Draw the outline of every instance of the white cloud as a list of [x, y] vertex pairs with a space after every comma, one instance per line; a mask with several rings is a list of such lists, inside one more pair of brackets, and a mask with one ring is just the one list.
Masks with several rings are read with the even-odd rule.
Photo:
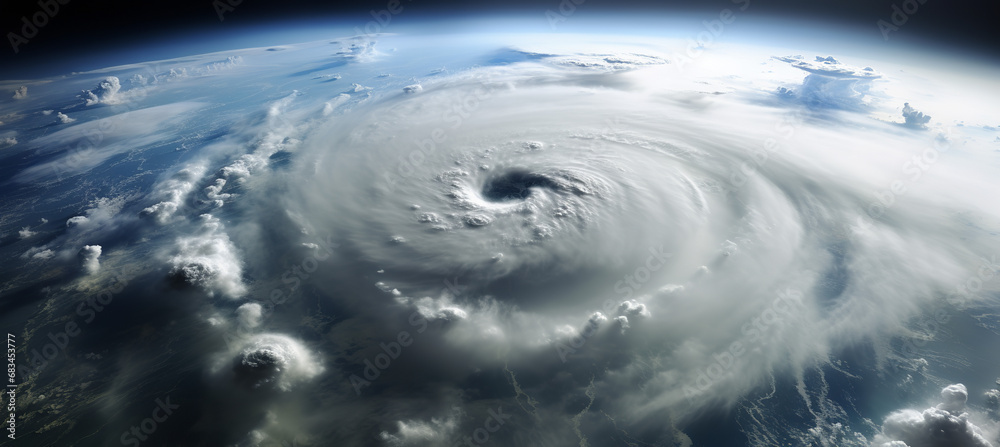
[[601, 312], [594, 312], [588, 320], [588, 324], [595, 326], [595, 327], [608, 320], [607, 316], [606, 316]]
[[621, 332], [623, 335], [630, 326], [628, 316], [621, 315], [614, 318], [615, 321], [619, 324]]
[[[841, 351], [876, 339], [906, 324], [967, 272], [958, 259], [973, 255], [938, 236], [958, 233], [954, 222], [917, 205], [930, 197], [920, 185], [893, 205], [893, 218], [872, 223], [869, 231], [855, 229], [860, 210], [912, 154], [912, 147], [931, 144], [918, 132], [877, 132], [869, 126], [847, 127], [820, 119], [804, 122], [787, 115], [801, 104], [758, 103], [761, 79], [744, 80], [725, 72], [737, 95], [691, 95], [711, 105], [696, 109], [662, 90], [671, 67], [653, 67], [647, 83], [642, 69], [623, 73], [609, 92], [593, 86], [593, 70], [524, 66], [505, 76], [506, 67], [449, 79], [416, 95], [398, 96], [328, 121], [328, 128], [306, 137], [297, 153], [300, 168], [289, 184], [293, 196], [274, 211], [297, 215], [307, 228], [334, 232], [381, 274], [383, 296], [365, 301], [366, 318], [378, 319], [403, 305], [441, 328], [443, 342], [435, 345], [442, 358], [462, 358], [442, 368], [505, 367], [490, 356], [484, 328], [497, 327], [512, 367], [531, 377], [595, 377], [607, 412], [631, 420], [661, 420], [664, 414], [688, 415], [716, 405], [734, 408], [781, 371], [825, 371]], [[827, 57], [803, 65], [817, 88], [807, 95], [825, 105], [862, 105], [871, 98], [863, 89], [881, 76], [865, 69], [853, 70]], [[953, 184], [944, 154], [933, 169], [950, 181], [922, 180], [934, 193], [981, 210], [985, 203]], [[493, 200], [484, 193], [497, 178], [528, 184], [532, 194], [517, 200]], [[828, 235], [856, 231], [842, 249], [849, 253], [833, 253]], [[463, 294], [440, 294], [442, 279], [455, 283], [472, 286]], [[800, 299], [780, 300], [784, 285], [807, 291]], [[743, 166], [752, 171], [743, 189], [731, 182]], [[489, 215], [489, 223], [472, 228], [462, 216]], [[552, 382], [540, 379], [525, 392], [545, 393]], [[582, 396], [586, 383], [566, 383], [567, 392]], [[802, 385], [813, 409], [817, 384]], [[475, 106], [463, 113], [447, 113], [463, 101]], [[499, 313], [479, 306], [480, 300], [496, 302]], [[435, 145], [431, 139], [436, 126], [447, 130]], [[642, 116], [641, 122], [613, 121], [616, 117]], [[670, 259], [649, 249], [662, 244]], [[775, 62], [797, 79], [804, 74]], [[740, 250], [718, 250], [728, 240]], [[331, 294], [350, 285], [326, 285]], [[863, 114], [837, 114], [861, 122]], [[456, 371], [455, 390], [466, 376]], [[547, 410], [558, 414], [564, 408], [554, 403]], [[448, 129], [441, 116], [455, 118]], [[399, 235], [406, 244], [387, 243]], [[359, 290], [377, 280], [366, 278]]]
[[633, 317], [650, 317], [651, 313], [647, 309], [645, 305], [634, 300], [627, 300], [629, 301], [622, 302], [619, 307], [619, 312], [621, 315]]
[[76, 119], [72, 118], [71, 118], [67, 115], [63, 114], [62, 112], [58, 112], [57, 116], [61, 123], [66, 124], [76, 121]]
[[910, 106], [909, 103], [904, 103], [904, 107], [902, 112], [905, 122], [904, 124], [909, 127], [918, 128], [926, 128], [926, 124], [931, 120], [931, 116], [926, 115], [918, 111]]
[[986, 406], [988, 410], [993, 416], [995, 418], [1000, 419], [1000, 389], [991, 389], [984, 393], [984, 397], [986, 401]]
[[84, 271], [89, 275], [92, 275], [98, 272], [100, 265], [99, 258], [102, 253], [102, 247], [99, 245], [87, 245], [83, 247], [79, 253]]
[[130, 111], [104, 118], [73, 125], [31, 141], [42, 153], [50, 153], [62, 150], [54, 160], [34, 165], [16, 174], [14, 180], [20, 182], [29, 182], [57, 176], [70, 176], [80, 174], [100, 165], [115, 155], [176, 138], [181, 133], [179, 124], [189, 117], [188, 113], [202, 107], [201, 103], [179, 102]]
[[[339, 431], [347, 445], [375, 442], [440, 445], [451, 428], [439, 405], [450, 395], [516, 403], [539, 420], [498, 434], [493, 443], [539, 435], [526, 425], [541, 427], [551, 443], [580, 444], [565, 422], [596, 394], [600, 406], [573, 418], [592, 446], [625, 432], [645, 442], [678, 446], [671, 421], [716, 404], [769, 421], [771, 408], [745, 409], [773, 382], [783, 404], [772, 408], [796, 420], [763, 426], [793, 429], [821, 417], [808, 411], [840, 411], [820, 394], [825, 383], [837, 384], [837, 354], [882, 338], [924, 310], [969, 265], [962, 245], [978, 247], [959, 212], [939, 214], [931, 199], [987, 189], [954, 187], [949, 153], [919, 183], [894, 204], [891, 217], [843, 243], [859, 211], [912, 154], [923, 133], [877, 123], [832, 126], [822, 118], [782, 128], [779, 118], [801, 104], [757, 103], [763, 91], [807, 77], [856, 87], [868, 81], [841, 77], [833, 57], [816, 61], [818, 75], [787, 68], [756, 78], [761, 57], [734, 75], [738, 60], [712, 60], [718, 46], [687, 70], [725, 69], [684, 79], [669, 66], [640, 68], [634, 59], [567, 53], [563, 65], [537, 62], [469, 70], [422, 80], [427, 88], [415, 95], [381, 89], [365, 106], [348, 111], [349, 96], [304, 95], [286, 107], [251, 101], [197, 112], [195, 126], [149, 127], [149, 134], [172, 138], [165, 152], [184, 142], [189, 151], [162, 155], [191, 165], [169, 167], [138, 207], [164, 226], [140, 229], [143, 246], [163, 250], [157, 259], [177, 276], [220, 297], [284, 288], [282, 271], [308, 272], [308, 290], [322, 305], [292, 304], [266, 321], [269, 327], [301, 327], [311, 340], [323, 338], [324, 355], [356, 373], [403, 329], [417, 340], [360, 400], [340, 374], [299, 389], [272, 407], [282, 424], [259, 428], [277, 443], [282, 432], [312, 431], [309, 423], [286, 412], [317, 387], [345, 387], [340, 399], [325, 399], [312, 420], [339, 420], [343, 426], [379, 428]], [[286, 342], [261, 342], [250, 354], [237, 347], [225, 355], [224, 371], [251, 385], [278, 384], [291, 369]], [[190, 79], [156, 86], [164, 95], [204, 94], [206, 86], [262, 82], [278, 70], [327, 70], [320, 57], [278, 65], [253, 52], [254, 73], [217, 73], [211, 83]], [[259, 304], [197, 302], [189, 317], [211, 333], [262, 324]], [[482, 198], [485, 183], [521, 169], [532, 177], [531, 198], [500, 203]], [[224, 203], [230, 224], [192, 229], [187, 220]], [[806, 291], [799, 306], [775, 303], [774, 287], [789, 284]], [[350, 248], [314, 265], [326, 253], [317, 242], [329, 233]], [[741, 190], [727, 183], [743, 162], [760, 165]], [[949, 209], [996, 208], [980, 196], [948, 201]], [[88, 214], [67, 233], [92, 232], [105, 226]], [[926, 95], [907, 95], [941, 120], [942, 108]], [[294, 156], [278, 170], [267, 168], [275, 151], [288, 149]], [[684, 389], [714, 379], [688, 405]], [[662, 242], [673, 258], [652, 257], [648, 247]], [[462, 216], [489, 215], [488, 224], [471, 228]], [[271, 402], [263, 395], [245, 413], [261, 414]], [[142, 137], [125, 136], [112, 144], [123, 151]], [[430, 321], [425, 330], [405, 320], [412, 313]], [[63, 251], [107, 238], [79, 237]], [[562, 363], [554, 345], [559, 342], [574, 350]], [[678, 86], [703, 82], [701, 90], [674, 94]], [[828, 86], [812, 96], [854, 94]], [[898, 115], [899, 98], [890, 100], [883, 116]], [[327, 127], [312, 135], [301, 130], [312, 121]], [[777, 153], [759, 151], [770, 138], [778, 141]], [[733, 342], [743, 343], [744, 356], [729, 354]], [[954, 170], [976, 177], [986, 168]], [[954, 244], [955, 233], [970, 237], [968, 244]], [[186, 58], [185, 62], [205, 67], [208, 59]], [[329, 320], [318, 313], [350, 310]], [[384, 295], [370, 286], [383, 279]], [[398, 234], [406, 244], [386, 243]], [[611, 75], [614, 65], [631, 68]]]
[[679, 294], [683, 293], [685, 289], [683, 285], [673, 284], [667, 284], [659, 289], [656, 294], [656, 296], [661, 297], [665, 297]]
[[647, 65], [659, 65], [666, 64], [668, 61], [657, 56], [628, 53], [620, 53], [616, 54], [583, 54], [549, 58], [553, 62], [561, 65], [591, 69], [598, 69], [614, 71], [623, 70], [628, 70]]
[[[300, 140], [294, 137], [300, 131], [294, 124], [303, 112], [294, 113], [290, 110], [295, 98], [302, 94], [295, 91], [289, 95], [270, 104], [267, 113], [267, 129], [251, 143], [252, 151], [242, 155], [230, 164], [223, 167], [219, 170], [219, 175], [224, 178], [231, 178], [239, 182], [243, 182], [256, 172], [268, 166], [272, 156], [278, 152], [292, 150], [300, 144]], [[220, 205], [221, 199], [216, 199], [216, 205]]]
[[21, 87], [17, 88], [13, 96], [13, 99], [17, 100], [24, 99], [28, 97], [28, 90], [27, 86], [19, 86]]
[[324, 103], [324, 107], [322, 113], [324, 116], [328, 116], [336, 109], [341, 106], [349, 100], [350, 100], [350, 95], [343, 93]]
[[[91, 240], [104, 238], [118, 231], [123, 223], [119, 218], [122, 207], [131, 200], [131, 196], [119, 196], [115, 197], [102, 197], [89, 201], [86, 208], [78, 215], [68, 218], [65, 222], [65, 231], [57, 231], [57, 236], [49, 240], [45, 247], [32, 249], [21, 257], [30, 259], [44, 250], [49, 253], [40, 254], [37, 259], [55, 257], [64, 262], [80, 262], [85, 270], [96, 269], [99, 265], [97, 260], [102, 248], [98, 245], [86, 244]], [[40, 225], [46, 225], [49, 221], [45, 218], [39, 218]]]
[[469, 312], [454, 303], [450, 295], [444, 294], [437, 298], [425, 297], [414, 299], [402, 295], [398, 289], [390, 288], [380, 282], [375, 285], [380, 288], [385, 292], [391, 295], [396, 296], [398, 301], [414, 305], [419, 312], [426, 318], [431, 319], [455, 320], [468, 318]]
[[322, 74], [314, 77], [313, 79], [317, 79], [338, 80], [342, 78], [342, 76], [338, 73], [334, 74]]
[[865, 106], [869, 100], [869, 94], [873, 81], [883, 76], [870, 67], [860, 68], [852, 67], [841, 63], [832, 57], [816, 57], [815, 61], [807, 61], [798, 56], [776, 57], [774, 59], [788, 63], [794, 67], [809, 73], [797, 91], [779, 87], [779, 95], [788, 98], [794, 98], [810, 107], [817, 108], [854, 109]]
[[207, 72], [215, 72], [230, 69], [243, 64], [243, 58], [240, 56], [230, 56], [225, 60], [211, 63], [205, 66], [204, 71]]
[[375, 47], [377, 42], [375, 41], [357, 39], [358, 41], [348, 43], [344, 43], [340, 51], [335, 54], [340, 58], [346, 60], [355, 61], [353, 60], [361, 61], [368, 60], [373, 57], [376, 53]]
[[222, 207], [227, 199], [231, 198], [233, 194], [225, 193], [220, 193], [226, 184], [226, 179], [222, 178], [217, 178], [213, 184], [206, 187], [205, 192], [206, 197], [213, 203], [215, 207]]
[[262, 306], [257, 303], [245, 303], [237, 308], [236, 313], [241, 326], [251, 329], [258, 327], [261, 323], [262, 319]]
[[460, 410], [456, 406], [446, 417], [432, 418], [426, 421], [422, 420], [401, 420], [396, 422], [397, 429], [394, 434], [384, 430], [379, 435], [379, 439], [384, 442], [386, 446], [391, 447], [442, 445], [448, 445], [459, 424]]
[[941, 390], [940, 395], [943, 401], [936, 407], [951, 412], [958, 412], [962, 411], [966, 404], [968, 399], [968, 392], [966, 386], [963, 384], [953, 384], [947, 386]]
[[275, 387], [283, 391], [289, 391], [298, 384], [312, 379], [324, 371], [323, 367], [311, 352], [297, 340], [284, 334], [267, 333], [253, 336], [242, 346], [236, 356], [233, 370], [236, 381], [253, 389]]
[[211, 295], [217, 293], [232, 300], [244, 295], [247, 290], [242, 281], [242, 263], [221, 222], [209, 214], [203, 214], [196, 235], [178, 238], [176, 242], [175, 254], [168, 260], [172, 266], [170, 274], [186, 283], [203, 288]]
[[[136, 73], [138, 74], [133, 75], [129, 80], [134, 86], [138, 87], [145, 86], [149, 84], [151, 80], [146, 76]], [[155, 75], [152, 79], [155, 80]]]
[[875, 439], [882, 447], [992, 447], [991, 443], [985, 438], [981, 429], [971, 421], [969, 413], [964, 411], [968, 395], [966, 388], [962, 383], [946, 386], [941, 392], [942, 404], [922, 411], [907, 409], [894, 412], [887, 417], [882, 427], [882, 433]]
[[0, 149], [10, 147], [17, 144], [18, 142], [16, 138], [11, 136], [7, 136], [9, 137], [0, 137]]
[[109, 76], [99, 83], [97, 87], [92, 90], [84, 90], [80, 96], [84, 99], [85, 105], [90, 106], [98, 104], [120, 104], [119, 93], [121, 89], [120, 79], [114, 76]]
[[46, 260], [51, 258], [56, 255], [53, 250], [43, 247], [32, 247], [27, 251], [20, 256], [21, 259], [38, 260]]
[[156, 187], [155, 196], [159, 196], [160, 201], [142, 210], [142, 215], [151, 215], [159, 224], [166, 224], [184, 203], [188, 195], [194, 188], [199, 180], [203, 177], [206, 170], [205, 166], [201, 164], [192, 164], [183, 168]]
[[67, 228], [79, 228], [96, 229], [104, 226], [108, 226], [119, 213], [124, 206], [128, 198], [124, 196], [117, 197], [102, 197], [90, 202], [88, 208], [84, 210], [82, 215], [73, 216], [66, 221]]
[[182, 67], [178, 68], [171, 68], [166, 76], [168, 80], [174, 80], [182, 78], [186, 78], [190, 76], [189, 75], [186, 67]]
[[[245, 440], [247, 447], [253, 446], [254, 447], [258, 446], [262, 443], [267, 439], [267, 435], [263, 432], [259, 430], [253, 430], [247, 435], [247, 439]], [[243, 447], [242, 443], [239, 447]]]
[[89, 218], [85, 216], [75, 216], [68, 219], [66, 223], [66, 227], [73, 227], [83, 225], [89, 222]]
[[22, 229], [18, 231], [19, 237], [19, 238], [24, 239], [34, 236], [36, 232], [30, 230], [30, 227], [23, 227]]

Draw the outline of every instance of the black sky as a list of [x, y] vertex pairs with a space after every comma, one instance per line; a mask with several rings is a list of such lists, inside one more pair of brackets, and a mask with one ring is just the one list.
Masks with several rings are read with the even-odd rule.
[[[95, 51], [114, 52], [140, 46], [150, 39], [166, 39], [186, 33], [203, 33], [207, 36], [225, 37], [227, 33], [235, 35], [246, 27], [270, 21], [335, 16], [364, 23], [370, 19], [369, 11], [386, 8], [387, 0], [365, 0], [346, 2], [303, 0], [228, 0], [239, 4], [220, 21], [212, 0], [134, 1], [112, 0], [62, 0], [57, 13], [26, 44], [20, 43], [17, 54], [13, 51], [10, 33], [23, 34], [22, 17], [30, 18], [44, 10], [37, 0], [3, 0], [0, 4], [0, 28], [6, 37], [0, 47], [0, 79], [56, 74], [65, 71], [92, 69], [97, 66], [86, 66], [87, 54]], [[896, 35], [905, 33], [907, 38], [986, 54], [995, 58], [1000, 56], [1000, 5], [996, 2], [961, 0], [906, 0], [919, 6]], [[779, 16], [843, 24], [870, 33], [874, 43], [880, 37], [876, 22], [891, 19], [894, 4], [903, 8], [904, 0], [811, 1], [806, 0], [751, 0], [750, 13], [756, 17]], [[404, 0], [410, 19], [443, 15], [484, 14], [500, 12], [520, 12], [542, 16], [545, 10], [557, 8], [560, 0]], [[588, 12], [642, 9], [665, 13], [677, 11], [702, 11], [713, 14], [733, 4], [728, 0], [585, 0], [581, 4]], [[55, 4], [60, 0], [46, 0]]]

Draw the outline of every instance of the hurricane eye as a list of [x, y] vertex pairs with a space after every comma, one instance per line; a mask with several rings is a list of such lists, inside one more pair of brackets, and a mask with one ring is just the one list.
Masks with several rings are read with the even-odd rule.
[[531, 196], [533, 188], [540, 188], [559, 189], [559, 185], [554, 181], [546, 176], [521, 170], [511, 170], [490, 178], [484, 185], [481, 193], [484, 199], [495, 202], [504, 202], [520, 200], [524, 200]]

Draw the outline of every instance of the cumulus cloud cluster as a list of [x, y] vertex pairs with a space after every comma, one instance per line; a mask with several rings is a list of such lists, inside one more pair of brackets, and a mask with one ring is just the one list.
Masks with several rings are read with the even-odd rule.
[[237, 308], [236, 313], [239, 320], [239, 324], [244, 327], [252, 329], [260, 326], [262, 319], [262, 306], [258, 303], [246, 303]]
[[119, 93], [121, 90], [121, 84], [119, 78], [114, 76], [110, 76], [99, 83], [97, 87], [91, 90], [84, 90], [81, 96], [87, 106], [102, 104], [116, 104], [120, 102]]
[[918, 111], [910, 106], [909, 103], [905, 103], [902, 112], [905, 121], [904, 124], [909, 127], [918, 128], [926, 128], [926, 124], [931, 120], [931, 116], [926, 115], [923, 113]]
[[183, 206], [188, 195], [195, 187], [205, 173], [206, 169], [202, 164], [193, 164], [179, 170], [162, 183], [157, 194], [160, 201], [143, 209], [140, 214], [153, 217], [158, 222], [162, 224], [169, 222], [176, 212]]
[[79, 254], [84, 271], [90, 275], [97, 273], [100, 268], [99, 258], [102, 252], [102, 247], [99, 245], [86, 245], [81, 250]]
[[266, 120], [267, 126], [266, 131], [251, 144], [251, 150], [247, 153], [240, 156], [233, 162], [225, 166], [219, 171], [219, 175], [224, 178], [231, 178], [237, 181], [244, 181], [257, 171], [268, 165], [271, 157], [281, 151], [292, 150], [300, 141], [292, 136], [296, 133], [296, 116], [285, 116], [292, 103], [301, 93], [295, 91], [289, 95], [271, 104], [267, 111]]
[[584, 54], [569, 56], [553, 57], [548, 59], [558, 64], [584, 68], [611, 70], [629, 70], [648, 65], [657, 65], [666, 64], [667, 60], [657, 56], [641, 54], [619, 53], [617, 54]]
[[174, 255], [169, 258], [171, 266], [170, 274], [178, 281], [202, 288], [211, 295], [217, 293], [225, 297], [235, 299], [245, 294], [247, 290], [242, 278], [242, 264], [237, 251], [227, 235], [221, 221], [209, 214], [202, 214], [194, 235], [178, 238], [175, 243]]
[[61, 123], [66, 124], [76, 121], [76, 119], [72, 118], [71, 119], [68, 115], [61, 113], [63, 112], [58, 112], [57, 115], [58, 118]]
[[218, 71], [230, 69], [243, 64], [244, 62], [242, 56], [228, 56], [225, 61], [214, 62], [209, 64], [204, 67], [205, 71], [208, 72]]
[[872, 87], [873, 81], [883, 76], [870, 67], [858, 68], [843, 64], [831, 56], [827, 57], [817, 56], [814, 61], [809, 61], [799, 56], [776, 57], [774, 58], [808, 73], [801, 86], [796, 90], [785, 88], [779, 88], [779, 95], [796, 99], [811, 107], [822, 108], [849, 109], [856, 109], [868, 104], [868, 95]]
[[325, 370], [308, 349], [295, 339], [282, 334], [260, 334], [249, 339], [232, 361], [232, 373], [236, 382], [251, 389], [274, 388], [284, 391], [289, 391], [298, 383], [310, 380]]
[[335, 41], [330, 43], [341, 45], [341, 49], [335, 54], [338, 58], [349, 61], [362, 60], [367, 60], [376, 55], [376, 47], [377, 41], [365, 39], [362, 35], [356, 38], [346, 39], [342, 41]]
[[968, 389], [962, 384], [952, 384], [941, 390], [941, 404], [921, 411], [908, 409], [895, 412], [887, 417], [882, 427], [882, 437], [887, 438], [879, 445], [883, 447], [993, 447], [992, 443], [986, 439], [982, 430], [970, 420], [970, 416], [965, 407], [968, 399]]
[[[116, 219], [128, 197], [101, 197], [90, 202], [88, 207], [79, 215], [69, 217], [65, 223], [65, 231], [53, 239], [48, 240], [45, 245], [38, 247], [33, 247], [21, 255], [22, 259], [41, 260], [47, 260], [57, 257], [61, 260], [75, 262], [79, 262], [84, 272], [88, 274], [96, 273], [99, 268], [98, 258], [101, 254], [102, 247], [95, 244], [91, 245], [84, 242], [94, 237], [99, 237], [102, 232], [115, 230], [119, 224]], [[21, 229], [18, 234], [21, 239], [28, 239], [34, 237], [38, 232], [27, 226]], [[38, 220], [43, 225], [48, 223], [48, 219], [42, 218]]]
[[66, 227], [74, 227], [86, 224], [91, 220], [86, 216], [74, 216], [66, 220]]
[[436, 445], [448, 445], [459, 425], [460, 412], [456, 407], [448, 415], [438, 418], [430, 418], [430, 420], [401, 420], [396, 422], [396, 430], [391, 433], [387, 430], [380, 432], [378, 437], [386, 446], [393, 447]]
[[24, 239], [30, 238], [36, 234], [37, 233], [33, 231], [28, 227], [23, 227], [22, 229], [18, 231], [19, 238]]

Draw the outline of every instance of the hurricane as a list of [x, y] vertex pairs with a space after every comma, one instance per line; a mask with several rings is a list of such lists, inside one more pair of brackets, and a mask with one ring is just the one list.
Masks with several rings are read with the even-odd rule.
[[[612, 34], [592, 24], [561, 34], [482, 30], [446, 33], [426, 24], [377, 32], [309, 34], [313, 39], [116, 65], [36, 80], [0, 82], [16, 96], [0, 104], [3, 185], [0, 248], [14, 262], [3, 265], [3, 323], [19, 330], [12, 369], [17, 380], [18, 435], [31, 445], [147, 445], [608, 446], [776, 445], [912, 447], [1000, 445], [1000, 364], [996, 359], [1000, 208], [995, 198], [1000, 142], [994, 62], [962, 55], [868, 49], [854, 41], [776, 39], [773, 22], [739, 18], [731, 38], [702, 43], [663, 32]], [[692, 36], [729, 25], [720, 15]]]

